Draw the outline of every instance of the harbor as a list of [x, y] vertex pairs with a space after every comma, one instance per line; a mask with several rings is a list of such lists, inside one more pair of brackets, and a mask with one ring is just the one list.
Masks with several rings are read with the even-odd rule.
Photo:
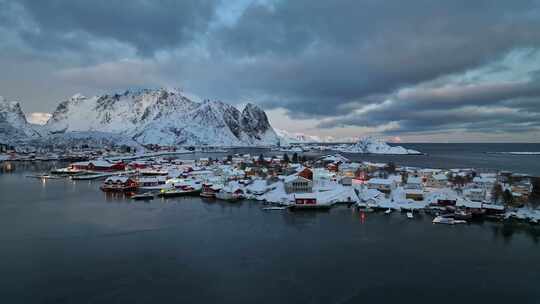
[[[413, 293], [421, 293], [426, 301], [439, 301], [440, 295], [456, 288], [470, 290], [463, 297], [455, 296], [451, 300], [468, 302], [471, 297], [496, 303], [518, 298], [531, 302], [540, 297], [534, 284], [540, 228], [535, 222], [537, 211], [530, 199], [521, 198], [505, 202], [504, 195], [493, 199], [495, 183], [517, 194], [533, 195], [534, 175], [521, 174], [519, 170], [496, 170], [463, 166], [459, 169], [427, 166], [437, 154], [402, 156], [358, 156], [330, 151], [313, 151], [307, 146], [301, 152], [289, 153], [267, 149], [230, 149], [226, 152], [153, 155], [131, 158], [129, 153], [113, 156], [104, 151], [87, 153], [83, 161], [20, 161], [11, 163], [16, 169], [0, 173], [0, 190], [6, 198], [0, 205], [0, 238], [6, 249], [0, 255], [0, 265], [7, 275], [0, 282], [8, 290], [7, 299], [21, 299], [27, 302], [65, 300], [71, 302], [90, 291], [96, 301], [137, 301], [149, 293], [140, 289], [141, 282], [165, 299], [189, 302], [212, 302], [212, 294], [234, 292], [247, 302], [275, 303], [281, 300], [307, 302], [314, 296], [329, 302], [341, 301], [345, 297], [354, 301], [400, 301], [402, 287]], [[37, 260], [45, 265], [40, 268], [51, 275], [45, 280], [32, 270]], [[193, 289], [191, 280], [218, 283]], [[382, 276], [402, 283], [378, 286]], [[40, 282], [30, 295], [20, 287]], [[194, 294], [176, 293], [176, 288], [202, 291]], [[494, 154], [486, 157], [532, 157]], [[454, 268], [456, 259], [461, 260], [459, 269]], [[301, 289], [308, 284], [318, 289]], [[411, 165], [424, 158], [419, 167]], [[67, 258], [72, 266], [62, 266]], [[499, 276], [502, 267], [507, 275]]]
[[[290, 154], [271, 151], [259, 154], [241, 153], [231, 154], [218, 150], [222, 154], [209, 152], [202, 157], [180, 151], [176, 154], [153, 152], [132, 156], [128, 153], [123, 155], [94, 157], [97, 153], [86, 153], [87, 161], [65, 162], [66, 167], [55, 167], [41, 174], [31, 174], [26, 176], [42, 180], [66, 178], [75, 182], [95, 181], [103, 192], [112, 192], [134, 200], [165, 199], [187, 196], [198, 196], [208, 199], [233, 203], [245, 200], [258, 201], [264, 209], [269, 205], [293, 211], [327, 210], [338, 205], [346, 205], [360, 213], [383, 212], [388, 213], [395, 211], [410, 219], [419, 214], [429, 215], [436, 224], [461, 224], [476, 221], [518, 221], [533, 225], [539, 224], [540, 212], [537, 208], [539, 192], [538, 177], [501, 170], [480, 170], [473, 168], [428, 168], [405, 166], [391, 162], [387, 163], [352, 160], [340, 153], [324, 154], [325, 150], [316, 154], [306, 152]], [[298, 146], [297, 151], [306, 151], [311, 148]]]

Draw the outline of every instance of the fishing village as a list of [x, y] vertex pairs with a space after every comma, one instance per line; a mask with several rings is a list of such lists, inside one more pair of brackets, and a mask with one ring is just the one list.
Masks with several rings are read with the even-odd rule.
[[[95, 181], [107, 195], [118, 195], [134, 200], [167, 199], [184, 196], [199, 196], [206, 200], [221, 200], [233, 203], [243, 200], [253, 200], [261, 202], [261, 208], [266, 211], [279, 210], [327, 210], [337, 205], [348, 205], [363, 217], [372, 212], [390, 213], [402, 212], [404, 217], [412, 219], [421, 214], [432, 216], [434, 224], [463, 224], [477, 220], [516, 221], [537, 224], [540, 220], [540, 213], [531, 202], [537, 200], [540, 190], [538, 178], [506, 171], [490, 172], [480, 172], [474, 169], [441, 169], [406, 167], [392, 163], [356, 162], [339, 153], [316, 156], [302, 154], [303, 149], [296, 148], [257, 155], [243, 153], [229, 154], [222, 157], [205, 157], [184, 159], [195, 150], [158, 150], [138, 155], [130, 151], [89, 151], [53, 157], [70, 161], [67, 166], [27, 177], [44, 180], [67, 179], [74, 181]], [[3, 167], [5, 171], [11, 163], [8, 156], [3, 155]], [[203, 152], [225, 152], [225, 150], [206, 148]], [[54, 160], [41, 157], [36, 160]]]

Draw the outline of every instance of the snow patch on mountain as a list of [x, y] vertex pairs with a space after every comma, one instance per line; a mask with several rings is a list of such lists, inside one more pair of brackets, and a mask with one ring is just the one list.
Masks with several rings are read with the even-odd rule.
[[324, 139], [318, 136], [310, 135], [298, 132], [290, 132], [285, 130], [279, 129], [274, 129], [280, 140], [280, 145], [288, 145], [298, 143], [314, 143], [327, 142], [326, 138]]
[[341, 145], [335, 149], [341, 152], [352, 153], [375, 154], [422, 154], [421, 152], [414, 150], [405, 148], [401, 146], [391, 146], [386, 143], [383, 139], [371, 136], [361, 138], [358, 142], [352, 145]]
[[45, 125], [52, 115], [51, 113], [39, 112], [32, 112], [30, 113], [26, 113], [26, 119], [29, 123], [37, 125]]

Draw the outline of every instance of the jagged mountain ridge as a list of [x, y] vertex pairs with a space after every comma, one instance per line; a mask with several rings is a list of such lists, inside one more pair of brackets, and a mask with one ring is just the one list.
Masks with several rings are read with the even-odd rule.
[[[177, 90], [157, 89], [158, 90], [146, 89], [134, 91], [126, 91], [121, 94], [111, 94], [86, 98], [78, 94], [60, 103], [48, 121], [42, 128], [46, 134], [37, 131], [37, 126], [29, 126], [19, 105], [19, 111], [30, 130], [35, 130], [35, 134], [19, 134], [21, 138], [35, 139], [41, 135], [53, 135], [56, 140], [59, 134], [67, 134], [75, 132], [88, 132], [86, 134], [100, 134], [101, 139], [105, 133], [124, 136], [142, 144], [179, 145], [225, 145], [238, 146], [273, 145], [278, 142], [278, 137], [269, 123], [265, 111], [252, 104], [248, 104], [241, 113], [235, 106], [218, 101], [194, 102]], [[15, 134], [15, 130], [8, 127], [12, 124], [8, 122], [4, 128], [4, 134]], [[9, 116], [19, 116], [15, 107]]]
[[28, 138], [36, 138], [41, 136], [39, 126], [28, 123], [19, 103], [15, 101], [8, 101], [0, 96], [0, 143], [10, 143], [10, 144], [22, 141]]

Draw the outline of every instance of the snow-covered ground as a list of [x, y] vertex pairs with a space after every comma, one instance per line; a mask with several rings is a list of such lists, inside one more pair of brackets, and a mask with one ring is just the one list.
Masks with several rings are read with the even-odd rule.
[[[349, 186], [344, 186], [337, 183], [333, 183], [330, 185], [328, 184], [323, 187], [315, 186], [314, 185], [313, 192], [300, 195], [309, 195], [316, 199], [318, 205], [332, 205], [341, 202], [349, 202], [354, 203], [358, 201], [358, 198], [353, 188]], [[295, 199], [295, 193], [286, 193], [283, 182], [278, 182], [272, 185], [273, 190], [270, 191], [261, 196], [260, 199], [270, 203], [289, 205], [293, 204]]]

